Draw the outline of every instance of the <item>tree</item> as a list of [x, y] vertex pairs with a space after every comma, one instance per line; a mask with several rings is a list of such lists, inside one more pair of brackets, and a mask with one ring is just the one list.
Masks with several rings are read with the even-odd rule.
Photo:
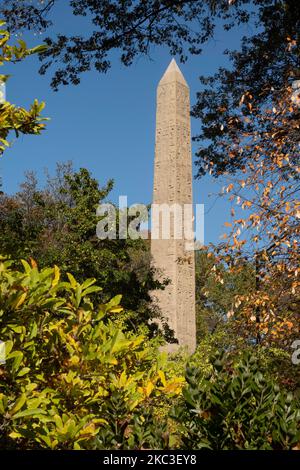
[[[130, 2], [72, 0], [70, 4], [74, 15], [91, 15], [92, 22], [97, 29], [88, 38], [59, 35], [57, 39], [47, 38], [48, 49], [43, 55], [42, 74], [48, 69], [51, 64], [60, 62], [59, 68], [55, 73], [52, 84], [56, 89], [61, 84], [78, 83], [80, 74], [94, 67], [101, 72], [106, 72], [110, 66], [109, 53], [119, 49], [122, 62], [129, 66], [137, 55], [149, 54], [152, 45], [166, 45], [172, 54], [179, 54], [182, 60], [186, 59], [188, 53], [201, 53], [200, 46], [213, 37], [216, 22], [221, 22], [226, 31], [242, 22], [252, 24], [254, 33], [243, 38], [241, 51], [226, 51], [233, 65], [228, 69], [222, 68], [212, 77], [201, 77], [203, 91], [199, 92], [196, 104], [193, 109], [193, 116], [202, 120], [202, 132], [194, 138], [201, 145], [197, 153], [198, 159], [199, 177], [208, 171], [217, 177], [228, 169], [231, 173], [242, 168], [244, 162], [251, 156], [246, 148], [238, 155], [234, 144], [240, 132], [251, 132], [255, 123], [249, 120], [249, 114], [260, 110], [271, 101], [276, 102], [287, 87], [294, 84], [296, 98], [300, 68], [299, 40], [300, 22], [300, 9], [298, 0], [252, 0], [192, 1], [184, 0], [172, 1]], [[12, 30], [23, 28], [46, 28], [49, 22], [47, 15], [59, 3], [53, 0], [34, 7], [25, 0], [16, 8], [15, 1], [11, 0], [4, 8], [3, 14], [9, 17]], [[228, 141], [233, 144], [228, 154]]]
[[213, 251], [199, 250], [195, 256], [196, 280], [196, 308], [197, 334], [198, 344], [202, 342], [206, 338], [216, 334], [216, 336], [226, 332], [227, 347], [235, 347], [239, 338], [231, 333], [232, 326], [227, 314], [233, 308], [234, 298], [239, 295], [249, 293], [255, 288], [255, 271], [253, 265], [245, 263], [241, 264], [239, 271], [231, 272], [227, 264], [222, 262], [222, 258], [215, 255]]
[[[79, 83], [80, 75], [93, 67], [100, 72], [106, 72], [110, 66], [110, 52], [119, 51], [121, 61], [126, 65], [131, 65], [135, 57], [150, 54], [152, 46], [163, 45], [169, 48], [171, 54], [178, 54], [183, 61], [190, 54], [199, 54], [204, 43], [213, 37], [216, 23], [223, 25], [225, 31], [241, 23], [249, 23], [252, 27], [251, 34], [243, 38], [241, 51], [226, 51], [231, 60], [231, 68], [221, 68], [214, 77], [201, 77], [203, 89], [198, 95], [197, 102], [193, 109], [193, 116], [201, 119], [203, 128], [195, 140], [200, 143], [197, 164], [199, 168], [199, 176], [209, 171], [216, 176], [227, 170], [233, 172], [242, 167], [244, 161], [252, 156], [245, 149], [241, 155], [233, 148], [230, 154], [226, 153], [228, 141], [234, 142], [240, 131], [249, 131], [254, 124], [247, 121], [250, 112], [263, 106], [271, 100], [275, 101], [286, 86], [294, 83], [296, 88], [300, 68], [299, 53], [300, 10], [298, 0], [207, 0], [203, 1], [175, 0], [127, 1], [71, 0], [70, 7], [75, 15], [90, 16], [95, 31], [86, 37], [79, 36], [69, 37], [63, 34], [47, 39], [48, 49], [43, 55], [42, 74], [52, 65], [58, 65], [51, 84], [56, 90], [60, 84]], [[6, 17], [12, 31], [31, 28], [44, 29], [52, 23], [48, 16], [60, 4], [55, 0], [36, 2], [36, 6], [26, 0], [19, 1], [9, 0], [2, 9], [2, 14]], [[244, 105], [239, 109], [241, 99]]]
[[[21, 134], [40, 134], [46, 125], [41, 122], [45, 120], [40, 117], [40, 114], [44, 107], [44, 103], [39, 103], [36, 99], [34, 102], [29, 111], [11, 104], [3, 99], [0, 102], [0, 157], [3, 153], [5, 148], [9, 146], [8, 137], [11, 131], [14, 131], [17, 137]], [[0, 34], [0, 65], [3, 66], [6, 62], [10, 62], [14, 63], [24, 59], [26, 56], [45, 51], [45, 46], [38, 46], [29, 50], [23, 40], [18, 41], [18, 46], [12, 46], [8, 44], [10, 37], [10, 32], [1, 29]], [[10, 76], [1, 74], [0, 77], [0, 85], [4, 86], [9, 77]], [[5, 21], [0, 21], [0, 26], [6, 25]]]
[[[256, 343], [277, 344], [286, 349], [290, 347], [292, 340], [299, 338], [299, 308], [300, 304], [299, 257], [300, 212], [299, 208], [300, 174], [298, 150], [298, 140], [290, 137], [298, 132], [299, 122], [295, 117], [299, 111], [298, 104], [291, 99], [291, 88], [289, 87], [273, 107], [253, 112], [248, 119], [255, 124], [251, 131], [239, 132], [239, 138], [235, 142], [237, 152], [246, 148], [251, 158], [246, 159], [241, 170], [235, 172], [235, 176], [225, 176], [227, 183], [223, 190], [223, 194], [228, 196], [231, 201], [236, 203], [237, 209], [232, 208], [232, 220], [226, 224], [230, 230], [225, 236], [225, 241], [217, 248], [217, 252], [231, 267], [232, 273], [239, 269], [242, 262], [252, 263], [255, 268], [255, 287], [252, 291], [235, 297], [229, 316], [236, 316], [238, 328], [243, 328], [246, 337], [255, 339]], [[232, 143], [228, 142], [228, 153]]]
[[[277, 103], [285, 99], [288, 92], [294, 101], [299, 103], [300, 79], [300, 6], [297, 0], [259, 0], [252, 2], [256, 7], [257, 16], [255, 24], [257, 31], [250, 37], [243, 37], [241, 51], [225, 51], [229, 56], [231, 64], [230, 68], [222, 68], [212, 77], [199, 77], [204, 89], [197, 94], [197, 102], [193, 108], [192, 116], [202, 121], [202, 131], [194, 138], [200, 145], [197, 155], [198, 177], [208, 172], [217, 177], [226, 172], [234, 173], [242, 169], [252, 158], [252, 147], [244, 145], [242, 149], [239, 145], [242, 135], [253, 134], [262, 123], [259, 117], [266, 107], [277, 107]], [[289, 116], [294, 125], [284, 127], [293, 142], [299, 138], [299, 129], [296, 124], [299, 120], [299, 108], [294, 108], [294, 114]]]
[[228, 315], [236, 318], [236, 331], [243, 331], [248, 340], [271, 345], [276, 344], [287, 350], [293, 339], [299, 337], [299, 284], [298, 277], [299, 255], [299, 184], [300, 74], [300, 51], [299, 47], [300, 13], [299, 2], [289, 0], [285, 1], [257, 1], [258, 31], [250, 38], [243, 38], [241, 51], [228, 52], [231, 60], [231, 68], [222, 68], [212, 77], [200, 77], [204, 88], [198, 95], [197, 102], [193, 109], [193, 116], [201, 119], [203, 124], [202, 132], [194, 139], [202, 144], [197, 153], [198, 177], [208, 172], [222, 181], [224, 185], [221, 195], [226, 196], [239, 207], [232, 207], [231, 221], [225, 223], [231, 232], [224, 235], [226, 241], [216, 250], [234, 273], [239, 269], [242, 263], [251, 263], [255, 270], [254, 289], [244, 295], [236, 296]]
[[[41, 69], [42, 74], [53, 64], [59, 64], [52, 81], [52, 85], [56, 90], [59, 85], [71, 83], [79, 84], [81, 74], [94, 68], [100, 72], [107, 72], [111, 65], [110, 54], [117, 49], [119, 53], [121, 62], [126, 66], [131, 65], [136, 57], [140, 55], [149, 55], [152, 46], [167, 46], [171, 55], [179, 55], [182, 61], [186, 60], [187, 54], [199, 54], [203, 44], [213, 36], [216, 18], [226, 22], [225, 28], [228, 29], [235, 24], [248, 21], [250, 16], [246, 5], [254, 2], [250, 0], [223, 0], [219, 1], [213, 0], [150, 0], [146, 2], [142, 0], [135, 1], [125, 0], [121, 2], [114, 0], [70, 0], [69, 4], [74, 15], [79, 16], [90, 17], [93, 30], [87, 37], [79, 35], [69, 37], [63, 33], [59, 34], [56, 38], [47, 38], [45, 42], [49, 47], [47, 51], [43, 56], [44, 63]], [[17, 1], [9, 0], [1, 12], [10, 22], [11, 30], [35, 28], [44, 30], [51, 22], [49, 18], [49, 12], [60, 6], [58, 1], [39, 2], [34, 6], [27, 0]]]
[[[112, 240], [99, 240], [96, 235], [96, 228], [99, 218], [96, 214], [97, 206], [106, 199], [113, 186], [111, 179], [102, 189], [86, 168], [76, 172], [70, 168], [70, 164], [58, 166], [57, 175], [53, 178], [48, 177], [46, 188], [38, 190], [37, 181], [33, 174], [28, 173], [26, 181], [21, 185], [21, 191], [14, 196], [0, 195], [0, 219], [1, 223], [0, 244], [2, 253], [17, 258], [35, 258], [41, 267], [55, 264], [59, 265], [62, 273], [72, 272], [80, 282], [89, 277], [95, 278], [102, 289], [97, 298], [103, 302], [118, 294], [123, 295], [123, 306], [127, 309], [128, 325], [131, 329], [141, 324], [146, 325], [150, 319], [161, 315], [151, 303], [150, 291], [162, 287], [155, 279], [153, 270], [150, 266], [150, 256], [148, 248], [143, 240], [120, 239]], [[157, 325], [153, 321], [148, 327], [148, 332], [157, 333]]]

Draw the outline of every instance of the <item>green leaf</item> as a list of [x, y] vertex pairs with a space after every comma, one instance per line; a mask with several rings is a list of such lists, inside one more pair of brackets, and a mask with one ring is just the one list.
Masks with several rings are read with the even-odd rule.
[[29, 371], [30, 373], [30, 369], [29, 367], [25, 367], [23, 368], [18, 372], [17, 377], [22, 377], [28, 373]]
[[23, 411], [22, 411], [18, 413], [13, 416], [13, 419], [17, 419], [30, 416], [39, 415], [43, 415], [47, 413], [44, 410], [40, 409], [28, 409]]
[[25, 393], [18, 398], [13, 407], [11, 410], [11, 415], [15, 415], [23, 406], [25, 404], [26, 400], [27, 397]]
[[78, 284], [73, 275], [69, 273], [67, 273], [67, 276], [68, 278], [72, 288], [74, 289], [76, 288]]
[[107, 307], [108, 311], [111, 308], [118, 306], [119, 306], [122, 298], [122, 295], [117, 295], [108, 302]]
[[6, 341], [5, 343], [6, 357], [8, 358], [9, 355], [13, 347], [13, 343], [14, 345], [13, 341], [9, 340], [11, 341]]
[[48, 49], [49, 48], [48, 45], [44, 44], [42, 45], [40, 45], [33, 48], [29, 50], [30, 54], [36, 54], [36, 53], [38, 54], [46, 52]]
[[98, 292], [102, 290], [102, 288], [95, 286], [91, 286], [93, 287], [90, 287], [86, 289], [82, 292], [82, 296], [84, 297], [92, 293]]

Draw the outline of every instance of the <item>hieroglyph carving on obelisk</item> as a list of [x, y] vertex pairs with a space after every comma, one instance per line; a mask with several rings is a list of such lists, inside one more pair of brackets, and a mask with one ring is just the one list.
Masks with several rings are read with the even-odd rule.
[[[183, 231], [181, 239], [176, 232], [174, 226], [178, 221], [176, 209], [181, 209], [185, 219], [182, 225], [193, 227], [192, 198], [192, 167], [191, 146], [190, 97], [189, 88], [174, 58], [162, 78], [157, 89], [156, 141], [155, 156], [154, 183], [152, 213], [153, 218], [153, 208], [162, 205], [167, 205], [170, 209], [171, 228], [170, 235], [167, 239], [162, 239], [162, 216], [158, 217], [160, 235], [155, 239], [153, 232], [153, 219], [152, 223], [151, 250], [154, 265], [160, 274], [161, 279], [168, 278], [170, 283], [165, 290], [155, 292], [154, 297], [163, 315], [174, 332], [180, 346], [187, 346], [190, 351], [195, 350], [196, 340], [195, 311], [195, 266], [193, 246], [195, 239]], [[168, 350], [173, 350], [177, 347], [169, 345]]]

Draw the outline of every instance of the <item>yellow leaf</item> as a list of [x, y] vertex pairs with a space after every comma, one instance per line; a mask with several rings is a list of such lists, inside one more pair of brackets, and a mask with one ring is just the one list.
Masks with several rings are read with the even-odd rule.
[[71, 357], [69, 361], [70, 365], [75, 365], [79, 364], [80, 360], [78, 356], [76, 355], [75, 355]]
[[117, 365], [118, 364], [118, 360], [116, 358], [112, 357], [108, 357], [107, 360], [108, 363], [113, 365]]
[[163, 371], [158, 371], [158, 374], [160, 378], [163, 385], [165, 386], [166, 384], [166, 380], [165, 375]]
[[87, 437], [95, 435], [97, 432], [96, 428], [94, 423], [90, 423], [90, 424], [84, 427], [79, 433], [79, 434], [81, 437], [83, 436]]
[[78, 283], [77, 282], [72, 274], [68, 273], [67, 272], [67, 276], [68, 278], [72, 288], [76, 288]]
[[148, 398], [151, 394], [154, 388], [154, 386], [152, 382], [151, 381], [149, 382], [148, 383], [145, 390], [146, 394], [146, 395]]
[[57, 286], [60, 278], [60, 270], [55, 264], [54, 269], [54, 278], [52, 282], [52, 287], [53, 287]]
[[24, 392], [17, 400], [14, 405], [10, 412], [11, 414], [12, 415], [13, 415], [22, 408], [26, 401], [26, 395]]
[[116, 307], [112, 308], [108, 311], [111, 313], [119, 313], [123, 311], [123, 308], [121, 307]]
[[9, 434], [9, 438], [10, 437], [13, 439], [17, 439], [22, 437], [22, 435], [20, 433], [13, 431]]
[[26, 298], [27, 294], [27, 292], [24, 292], [17, 300], [13, 305], [13, 308], [17, 309], [18, 308], [23, 304]]
[[141, 400], [136, 399], [138, 400], [136, 400], [131, 403], [130, 402], [129, 409], [131, 411], [139, 405], [140, 401]]
[[30, 263], [32, 268], [37, 268], [38, 266], [36, 262], [33, 258], [30, 257]]

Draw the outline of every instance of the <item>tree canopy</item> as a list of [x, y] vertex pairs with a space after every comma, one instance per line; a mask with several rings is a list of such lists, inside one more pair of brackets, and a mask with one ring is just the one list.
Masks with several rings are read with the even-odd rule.
[[[86, 35], [68, 36], [62, 32], [55, 37], [48, 37], [45, 41], [49, 47], [43, 58], [44, 62], [41, 69], [42, 74], [53, 64], [59, 65], [52, 80], [52, 85], [56, 90], [59, 85], [71, 83], [75, 84], [79, 83], [81, 74], [94, 68], [100, 72], [105, 72], [111, 67], [111, 59], [110, 55], [114, 50], [118, 51], [120, 59], [124, 65], [131, 65], [134, 59], [140, 55], [150, 55], [152, 46], [166, 46], [169, 50], [171, 55], [179, 55], [182, 61], [186, 60], [188, 54], [200, 54], [201, 46], [213, 36], [216, 19], [219, 18], [225, 22], [225, 28], [229, 29], [236, 23], [248, 21], [249, 13], [246, 8], [250, 0], [238, 0], [234, 2], [226, 0], [217, 1], [213, 0], [196, 1], [192, 0], [140, 0], [136, 1], [128, 0], [119, 1], [113, 0], [70, 0], [69, 4], [73, 15], [87, 17], [91, 23], [91, 31]], [[10, 22], [11, 30], [33, 29], [44, 30], [50, 25], [49, 12], [55, 12], [55, 7], [60, 3], [56, 0], [45, 2], [38, 2], [34, 5], [26, 0], [19, 1], [9, 0], [2, 9], [2, 13]]]
[[[240, 51], [227, 51], [232, 65], [228, 68], [222, 68], [212, 77], [199, 77], [204, 89], [197, 94], [197, 101], [193, 108], [192, 115], [201, 121], [202, 130], [194, 139], [201, 145], [197, 152], [198, 177], [208, 172], [217, 177], [227, 171], [233, 173], [243, 168], [247, 160], [251, 160], [253, 147], [244, 145], [242, 150], [238, 144], [242, 135], [253, 135], [256, 130], [261, 134], [271, 129], [271, 121], [267, 128], [258, 117], [267, 108], [276, 108], [279, 103], [290, 95], [291, 104], [299, 104], [300, 76], [300, 6], [298, 1], [289, 0], [283, 1], [267, 1], [260, 0], [253, 2], [257, 7], [257, 19], [255, 23], [257, 29], [253, 35], [242, 38], [242, 45]], [[292, 144], [299, 140], [299, 107], [295, 107], [280, 131], [283, 135], [289, 135]], [[296, 154], [292, 158], [297, 159]]]
[[[0, 218], [1, 230], [0, 239], [1, 251], [3, 255], [19, 258], [23, 257], [36, 259], [40, 267], [44, 267], [55, 264], [59, 265], [63, 275], [71, 271], [82, 283], [87, 277], [94, 278], [102, 289], [98, 296], [102, 303], [119, 294], [123, 295], [123, 306], [132, 313], [128, 316], [128, 323], [132, 329], [141, 324], [147, 324], [148, 320], [161, 315], [151, 304], [150, 290], [164, 287], [155, 279], [154, 272], [150, 265], [150, 256], [148, 248], [143, 239], [135, 240], [99, 240], [96, 235], [96, 228], [99, 218], [96, 214], [97, 206], [106, 200], [113, 186], [111, 179], [102, 188], [89, 171], [83, 168], [76, 172], [70, 163], [58, 164], [56, 174], [52, 176], [48, 175], [46, 187], [39, 189], [37, 179], [34, 173], [28, 172], [19, 192], [13, 196], [2, 194], [0, 198]], [[155, 322], [148, 326], [152, 334], [158, 330]], [[171, 338], [170, 332], [166, 329], [167, 338]]]
[[[228, 142], [234, 143], [240, 132], [252, 131], [257, 123], [249, 120], [249, 114], [254, 113], [271, 102], [276, 102], [287, 87], [295, 86], [300, 77], [299, 33], [300, 29], [300, 8], [298, 0], [192, 0], [159, 0], [139, 1], [125, 0], [121, 2], [113, 0], [69, 0], [70, 13], [84, 17], [91, 23], [90, 31], [85, 35], [69, 36], [62, 32], [55, 37], [49, 36], [45, 41], [49, 48], [40, 56], [43, 62], [40, 70], [43, 74], [51, 67], [53, 75], [52, 85], [55, 90], [62, 84], [78, 84], [82, 73], [94, 69], [106, 73], [111, 66], [111, 54], [116, 51], [122, 63], [128, 66], [140, 55], [150, 56], [154, 45], [167, 47], [172, 55], [178, 55], [183, 62], [192, 54], [200, 54], [205, 43], [214, 36], [216, 25], [222, 25], [225, 31], [243, 23], [250, 24], [249, 33], [243, 38], [240, 50], [226, 51], [230, 58], [231, 64], [229, 68], [221, 68], [213, 77], [200, 77], [202, 89], [193, 108], [193, 116], [201, 120], [202, 130], [194, 139], [200, 144], [197, 153], [198, 177], [210, 171], [215, 177], [227, 171], [233, 172], [241, 168], [250, 155], [246, 148], [242, 153], [237, 154], [234, 148], [228, 153]], [[12, 31], [32, 29], [45, 31], [52, 24], [58, 1], [36, 2], [8, 0], [0, 11], [7, 20]], [[296, 112], [294, 119], [300, 119]], [[294, 138], [298, 131], [294, 129]]]
[[[121, 0], [69, 0], [68, 4], [74, 15], [86, 17], [93, 27], [85, 35], [48, 37], [45, 46], [28, 49], [25, 42], [19, 38], [17, 45], [9, 46], [10, 34], [27, 30], [44, 31], [51, 26], [51, 12], [62, 3], [57, 0], [8, 0], [0, 8], [0, 12], [7, 20], [10, 32], [0, 31], [0, 65], [20, 60], [35, 52], [42, 53], [41, 74], [54, 65], [52, 87], [79, 83], [81, 74], [93, 68], [106, 73], [116, 50], [124, 65], [131, 65], [137, 56], [150, 54], [152, 46], [165, 46], [184, 61], [189, 54], [199, 54], [206, 41], [212, 38], [217, 24], [227, 30], [242, 22], [255, 27], [243, 41], [241, 51], [228, 51], [231, 66], [220, 70], [212, 77], [201, 77], [202, 91], [198, 93], [192, 116], [202, 121], [202, 133], [195, 137], [200, 146], [197, 155], [198, 177], [208, 173], [224, 185], [219, 195], [228, 198], [231, 208], [222, 242], [196, 252], [196, 289], [198, 344], [195, 354], [190, 355], [182, 349], [167, 357], [158, 350], [164, 342], [158, 331], [157, 319], [167, 341], [175, 341], [161, 313], [152, 303], [152, 293], [169, 282], [158, 283], [150, 263], [149, 245], [142, 240], [101, 240], [96, 237], [97, 206], [108, 198], [113, 185], [112, 179], [102, 187], [86, 168], [74, 170], [71, 164], [58, 164], [55, 177], [47, 175], [47, 183], [41, 187], [34, 173], [28, 173], [17, 195], [0, 194], [0, 448], [9, 449], [250, 449], [300, 449], [299, 361], [300, 251], [300, 177], [299, 154], [300, 104], [299, 34], [300, 6], [297, 0]], [[40, 117], [42, 105], [36, 102], [28, 112], [4, 101], [0, 106], [0, 153], [8, 146], [9, 133], [38, 134], [44, 127]], [[9, 77], [1, 74], [2, 83]]]

